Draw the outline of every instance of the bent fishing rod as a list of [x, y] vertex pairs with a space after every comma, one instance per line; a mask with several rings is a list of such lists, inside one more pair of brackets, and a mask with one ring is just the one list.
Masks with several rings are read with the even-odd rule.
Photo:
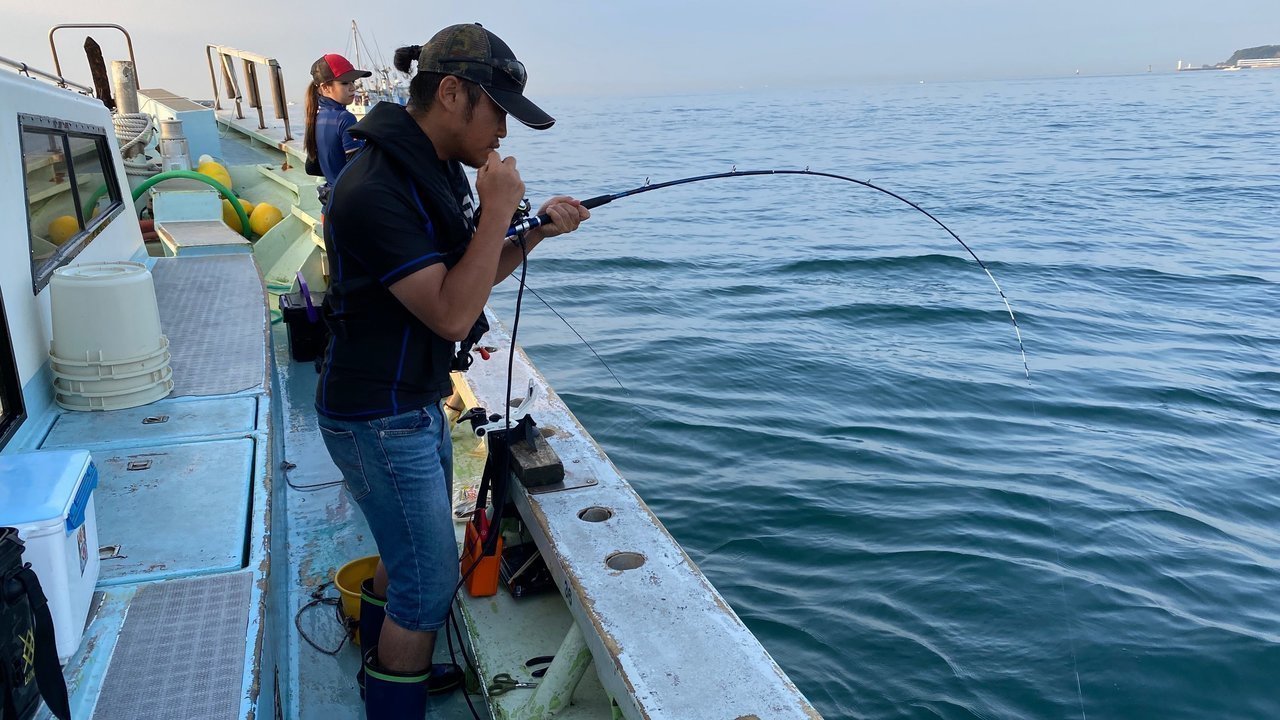
[[[1007, 297], [987, 266], [965, 241], [937, 218], [914, 202], [894, 192], [869, 182], [837, 174], [808, 170], [737, 170], [736, 165], [731, 171], [690, 177], [654, 184], [646, 180], [645, 184], [629, 190], [610, 194], [604, 194], [581, 201], [583, 207], [593, 209], [619, 199], [657, 190], [687, 184], [724, 178], [773, 175], [798, 175], [827, 178], [851, 183], [871, 189], [895, 198], [923, 214], [944, 230], [968, 252], [990, 279], [1003, 301], [1014, 328], [1026, 376], [1029, 381], [1029, 370], [1019, 326]], [[546, 213], [535, 216], [530, 216], [512, 225], [507, 232], [508, 238], [552, 222]]]

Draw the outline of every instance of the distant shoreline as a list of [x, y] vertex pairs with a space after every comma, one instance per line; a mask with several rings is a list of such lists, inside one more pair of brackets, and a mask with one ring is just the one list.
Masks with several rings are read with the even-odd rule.
[[1211, 65], [1192, 66], [1188, 63], [1185, 67], [1182, 60], [1178, 60], [1176, 71], [1214, 70], [1228, 70], [1280, 68], [1280, 45], [1265, 45], [1236, 50], [1227, 61]]

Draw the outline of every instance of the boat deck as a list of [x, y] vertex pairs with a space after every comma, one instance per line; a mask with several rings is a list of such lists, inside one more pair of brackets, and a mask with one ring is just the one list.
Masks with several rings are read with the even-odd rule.
[[174, 389], [167, 398], [141, 407], [101, 412], [52, 411], [38, 449], [79, 448], [90, 450], [101, 479], [94, 495], [102, 567], [83, 643], [65, 667], [74, 717], [143, 720], [168, 717], [240, 718], [251, 712], [258, 698], [257, 660], [264, 646], [267, 492], [271, 484], [270, 457], [268, 323], [260, 278], [249, 253], [216, 257], [154, 259], [152, 270], [164, 333], [169, 338]]

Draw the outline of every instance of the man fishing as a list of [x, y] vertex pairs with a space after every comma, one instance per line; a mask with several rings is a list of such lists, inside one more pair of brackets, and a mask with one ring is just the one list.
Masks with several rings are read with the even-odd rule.
[[[476, 23], [440, 30], [426, 45], [397, 49], [395, 67], [407, 73], [417, 60], [407, 108], [380, 102], [350, 133], [367, 145], [342, 170], [327, 206], [324, 236], [333, 281], [324, 305], [332, 337], [325, 354], [316, 399], [321, 434], [346, 486], [366, 517], [381, 557], [376, 576], [363, 590], [361, 629], [367, 719], [422, 718], [433, 679], [431, 659], [438, 631], [444, 626], [459, 579], [458, 555], [450, 511], [452, 463], [451, 434], [440, 404], [451, 392], [449, 373], [458, 363], [457, 342], [475, 337], [491, 287], [511, 273], [541, 240], [575, 230], [591, 213], [570, 196], [551, 197], [538, 211], [551, 221], [510, 242], [505, 236], [526, 190], [514, 158], [498, 155], [508, 114], [533, 129], [548, 129], [555, 120], [523, 95], [527, 72], [505, 42]], [[462, 165], [477, 168], [478, 210]], [[457, 668], [446, 665], [433, 680], [440, 687], [442, 672], [457, 683]], [[386, 620], [379, 629], [365, 621], [383, 611]]]

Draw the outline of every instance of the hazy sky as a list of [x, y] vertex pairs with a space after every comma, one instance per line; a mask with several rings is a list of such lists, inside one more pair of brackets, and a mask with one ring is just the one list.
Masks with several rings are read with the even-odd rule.
[[[662, 94], [790, 85], [823, 86], [869, 82], [904, 82], [1123, 73], [1172, 70], [1179, 59], [1199, 65], [1220, 62], [1238, 48], [1280, 43], [1280, 0], [967, 0], [743, 0], [627, 1], [611, 0], [452, 0], [431, 2], [310, 0], [303, 2], [224, 0], [197, 3], [184, 0], [65, 0], [39, 3], [4, 0], [0, 55], [52, 71], [47, 29], [57, 23], [108, 22], [124, 25], [133, 36], [141, 83], [204, 99], [211, 95], [203, 46], [221, 44], [278, 58], [285, 71], [289, 98], [300, 98], [311, 62], [323, 52], [346, 52], [353, 18], [369, 46], [378, 46], [387, 65], [396, 46], [423, 43], [438, 29], [451, 23], [479, 21], [505, 39], [530, 69], [530, 94]], [[66, 76], [90, 84], [81, 48], [85, 30], [61, 30], [56, 36]], [[93, 31], [108, 60], [126, 56], [118, 32]], [[304, 16], [283, 8], [308, 8]]]

